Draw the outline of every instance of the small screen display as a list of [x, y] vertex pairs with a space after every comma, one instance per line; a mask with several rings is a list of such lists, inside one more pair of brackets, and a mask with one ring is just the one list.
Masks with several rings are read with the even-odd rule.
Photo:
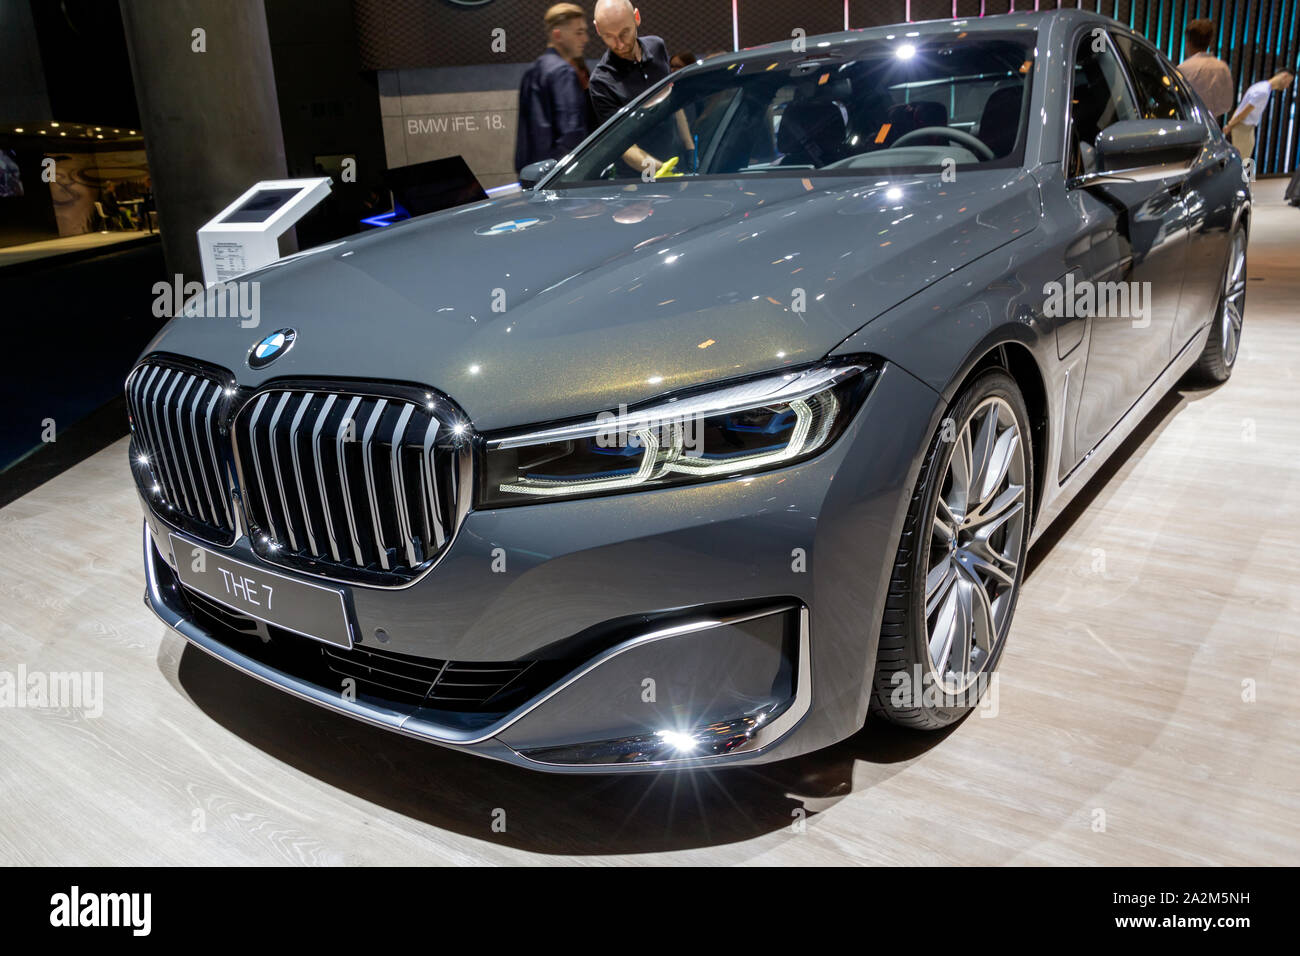
[[221, 221], [225, 223], [260, 223], [265, 222], [301, 191], [299, 188], [260, 189]]

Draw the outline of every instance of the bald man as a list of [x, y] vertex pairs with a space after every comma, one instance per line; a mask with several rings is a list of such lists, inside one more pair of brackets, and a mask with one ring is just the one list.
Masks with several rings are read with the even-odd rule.
[[[665, 42], [656, 36], [639, 37], [640, 13], [629, 0], [598, 0], [594, 13], [593, 25], [608, 49], [591, 74], [588, 90], [597, 123], [602, 124], [621, 108], [671, 72]], [[625, 152], [623, 159], [633, 169], [654, 175], [668, 156], [657, 157], [639, 146], [634, 146]], [[694, 168], [694, 144], [684, 114], [679, 109], [675, 117], [681, 152], [692, 153], [691, 160], [679, 166], [683, 170]]]

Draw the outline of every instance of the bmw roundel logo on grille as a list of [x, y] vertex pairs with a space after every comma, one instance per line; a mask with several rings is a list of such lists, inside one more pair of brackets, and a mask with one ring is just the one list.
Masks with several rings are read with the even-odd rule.
[[278, 330], [268, 335], [255, 344], [250, 351], [247, 362], [250, 367], [255, 369], [264, 367], [286, 352], [292, 345], [296, 338], [296, 330], [289, 328]]

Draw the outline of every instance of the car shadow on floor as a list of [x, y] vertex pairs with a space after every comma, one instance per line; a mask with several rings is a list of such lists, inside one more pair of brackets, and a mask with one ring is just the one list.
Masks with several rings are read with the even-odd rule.
[[[283, 693], [213, 659], [169, 632], [158, 655], [160, 668], [176, 667], [176, 682], [208, 717], [261, 751], [322, 783], [427, 825], [528, 852], [559, 855], [636, 854], [725, 845], [784, 830], [793, 834], [854, 791], [875, 788], [960, 728], [961, 723], [936, 734], [910, 731], [871, 717], [855, 736], [815, 753], [766, 765], [707, 771], [593, 775], [557, 775], [531, 771], [434, 745], [366, 725]], [[1209, 393], [1173, 391], [1163, 399], [1032, 548], [1025, 573], [1030, 574], [1129, 459], [1188, 403]], [[492, 824], [504, 815], [505, 830], [497, 833]]]

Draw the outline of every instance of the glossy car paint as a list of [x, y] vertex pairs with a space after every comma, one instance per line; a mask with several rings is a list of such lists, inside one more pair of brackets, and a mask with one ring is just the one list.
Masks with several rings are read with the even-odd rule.
[[[893, 227], [898, 205], [861, 179], [794, 179], [633, 184], [548, 192], [497, 200], [414, 219], [258, 272], [265, 321], [299, 330], [293, 349], [264, 370], [248, 370], [244, 360], [254, 334], [232, 335], [228, 322], [202, 321], [171, 324], [148, 348], [195, 356], [240, 372], [240, 384], [254, 387], [277, 378], [337, 376], [430, 383], [455, 400], [481, 433], [586, 415], [684, 388], [817, 361], [886, 306], [1031, 229], [1038, 216], [1037, 183], [1020, 171], [974, 172], [957, 183], [934, 182], [913, 188], [916, 215]], [[803, 314], [790, 309], [794, 285], [827, 292], [820, 301], [813, 294]], [[543, 220], [529, 229], [481, 234], [497, 224], [527, 217]], [[892, 238], [887, 248], [848, 240], [884, 229]], [[492, 310], [498, 296], [506, 311]]]
[[[1070, 187], [1064, 169], [1071, 54], [1083, 32], [1114, 21], [1064, 12], [908, 25], [924, 35], [1027, 25], [1039, 31], [1024, 169], [967, 171], [957, 178], [856, 176], [635, 183], [538, 191], [435, 214], [292, 258], [259, 272], [262, 327], [247, 330], [228, 320], [182, 318], [171, 322], [145, 351], [190, 356], [230, 369], [244, 388], [295, 377], [398, 381], [430, 386], [454, 398], [480, 436], [581, 417], [700, 385], [806, 364], [829, 354], [881, 356], [885, 369], [844, 434], [823, 454], [794, 466], [728, 481], [468, 513], [454, 544], [430, 571], [406, 588], [347, 587], [359, 634], [385, 629], [389, 651], [456, 660], [532, 659], [621, 620], [744, 602], [807, 607], [812, 701], [798, 725], [761, 751], [679, 762], [684, 767], [773, 760], [821, 748], [855, 733], [865, 720], [885, 593], [906, 508], [929, 439], [969, 373], [992, 356], [1013, 369], [1034, 416], [1038, 535], [1144, 412], [1195, 358], [1207, 334], [1231, 231], [1249, 208], [1238, 155], [1210, 125], [1192, 171], [1177, 190], [1157, 181], [1101, 190]], [[185, 619], [167, 581], [167, 524], [147, 509], [146, 555], [158, 570], [147, 598], [164, 619], [196, 644], [263, 679], [361, 719], [526, 766], [544, 768], [520, 750], [571, 744], [594, 695], [560, 692], [486, 739], [449, 718], [376, 713], [225, 654]], [[1078, 278], [1150, 281], [1158, 296], [1149, 330], [1112, 320], [1047, 318], [1043, 287], [1071, 272]], [[658, 641], [633, 651], [680, 702], [709, 698], [697, 660]], [[283, 326], [298, 330], [293, 349], [262, 370], [244, 362], [252, 343]], [[579, 773], [656, 769], [660, 764], [546, 766]], [[880, 28], [822, 38], [834, 47], [888, 34]], [[790, 309], [794, 286], [809, 289], [806, 313]], [[242, 561], [259, 561], [243, 539], [228, 552]], [[601, 717], [585, 740], [621, 729]], [[497, 548], [507, 554], [506, 572], [490, 571]], [[499, 224], [533, 219], [525, 229], [495, 229]]]

